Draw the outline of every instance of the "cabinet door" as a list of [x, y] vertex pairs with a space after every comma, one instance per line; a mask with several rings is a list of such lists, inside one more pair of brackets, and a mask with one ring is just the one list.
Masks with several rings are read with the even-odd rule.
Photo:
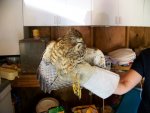
[[66, 0], [65, 9], [65, 11], [62, 16], [61, 20], [60, 25], [65, 25], [69, 26], [76, 25], [91, 25], [91, 0]]
[[24, 22], [24, 26], [40, 26], [53, 25], [57, 25], [56, 19], [57, 17], [55, 13], [50, 9], [53, 9], [54, 6], [51, 3], [52, 0], [47, 1], [49, 0], [24, 0], [23, 3], [23, 10]]
[[57, 17], [61, 17], [65, 9], [64, 10], [64, 5], [66, 0], [24, 0], [23, 4], [24, 20], [24, 25], [27, 26], [57, 26], [59, 21], [61, 20]]
[[119, 25], [128, 26], [141, 26], [143, 23], [142, 24], [143, 20], [143, 1], [145, 0], [118, 0], [119, 12]]
[[150, 0], [145, 0], [144, 7], [144, 26], [150, 26]]
[[116, 25], [117, 23], [116, 16], [117, 18], [117, 0], [92, 0], [92, 25]]
[[23, 7], [24, 13], [24, 25], [27, 26], [56, 26], [81, 25], [91, 25], [91, 0], [53, 0], [24, 0], [24, 9]]
[[22, 8], [22, 0], [0, 0], [0, 31], [0, 55], [18, 55], [19, 53], [19, 40], [22, 39], [23, 39], [23, 25]]
[[67, 10], [68, 12], [67, 7], [67, 0], [55, 0], [55, 4], [54, 2], [55, 8], [53, 12], [56, 14], [57, 19], [56, 17], [55, 20], [57, 22], [57, 26], [63, 26], [67, 25], [68, 18], [67, 17]]

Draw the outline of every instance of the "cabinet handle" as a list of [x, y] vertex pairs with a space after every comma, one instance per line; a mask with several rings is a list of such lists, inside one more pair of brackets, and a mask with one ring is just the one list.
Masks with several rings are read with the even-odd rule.
[[54, 16], [54, 24], [57, 24], [57, 16]]
[[115, 18], [115, 23], [118, 24], [119, 24], [119, 17], [117, 15]]
[[58, 24], [61, 24], [61, 19], [59, 15], [58, 18]]
[[119, 17], [119, 24], [123, 23], [120, 21], [122, 20], [120, 15]]

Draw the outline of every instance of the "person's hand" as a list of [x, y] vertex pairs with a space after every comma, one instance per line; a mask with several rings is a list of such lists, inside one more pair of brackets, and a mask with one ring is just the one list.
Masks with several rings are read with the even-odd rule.
[[85, 62], [85, 63], [77, 65], [76, 69], [80, 76], [80, 85], [85, 88], [87, 89], [98, 96], [104, 99], [108, 97], [113, 94], [118, 85], [119, 79], [119, 75], [110, 71], [100, 68], [96, 66], [92, 66]]

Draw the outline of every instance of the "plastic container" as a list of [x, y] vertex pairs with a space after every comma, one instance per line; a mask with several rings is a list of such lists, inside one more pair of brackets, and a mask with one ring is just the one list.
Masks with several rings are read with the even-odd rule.
[[34, 39], [40, 39], [40, 33], [38, 29], [33, 29], [32, 31]]
[[36, 113], [42, 113], [46, 112], [47, 113], [48, 109], [53, 108], [59, 106], [59, 104], [58, 100], [55, 100], [57, 99], [50, 97], [46, 97], [48, 98], [44, 98], [39, 101], [36, 107]]

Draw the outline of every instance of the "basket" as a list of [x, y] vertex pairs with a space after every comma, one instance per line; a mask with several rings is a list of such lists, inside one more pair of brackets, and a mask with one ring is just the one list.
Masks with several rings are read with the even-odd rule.
[[49, 109], [54, 107], [59, 106], [59, 104], [58, 100], [55, 100], [57, 99], [50, 97], [46, 97], [48, 98], [44, 98], [40, 100], [36, 106], [36, 113], [38, 113], [47, 112], [48, 110]]

